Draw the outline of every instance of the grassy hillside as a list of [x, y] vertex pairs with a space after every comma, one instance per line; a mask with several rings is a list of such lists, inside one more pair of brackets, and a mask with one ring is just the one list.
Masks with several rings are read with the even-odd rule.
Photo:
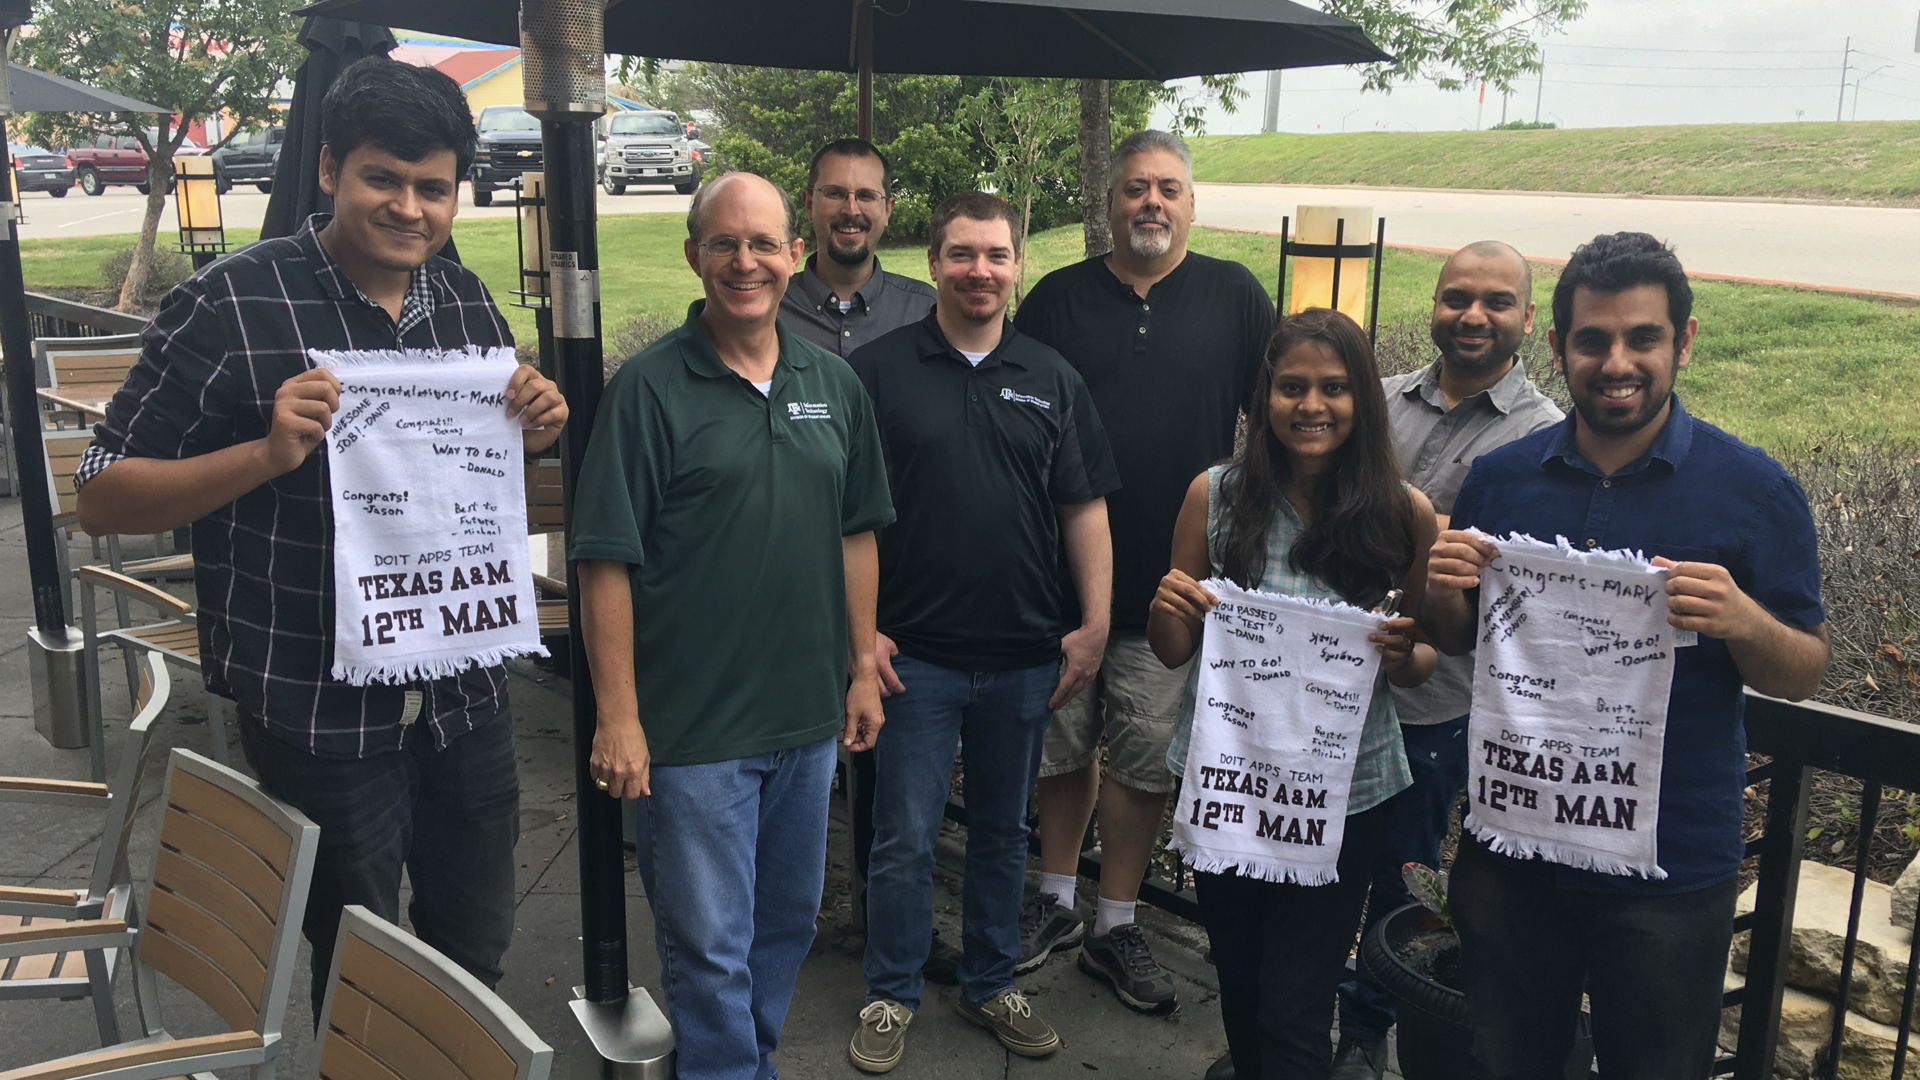
[[1372, 132], [1314, 135], [1211, 136], [1192, 140], [1197, 181], [1399, 186], [1851, 200], [1920, 205], [1920, 121], [1883, 122], [1709, 125], [1526, 131], [1442, 132]]

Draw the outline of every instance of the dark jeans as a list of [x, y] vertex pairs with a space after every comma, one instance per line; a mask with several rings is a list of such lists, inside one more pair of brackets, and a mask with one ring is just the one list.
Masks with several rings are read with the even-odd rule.
[[1514, 869], [1466, 839], [1461, 845], [1450, 881], [1450, 904], [1462, 943], [1462, 972], [1474, 1031], [1472, 1075], [1483, 1080], [1559, 1080], [1573, 1044], [1583, 985], [1591, 1003], [1593, 1040], [1599, 1069], [1610, 1080], [1683, 1080], [1705, 1078], [1714, 1054], [1738, 881], [1680, 894], [1628, 895], [1555, 888], [1549, 875]]
[[1332, 1054], [1330, 1037], [1337, 988], [1355, 939], [1371, 871], [1387, 819], [1387, 803], [1347, 817], [1335, 884], [1314, 887], [1271, 883], [1231, 874], [1196, 873], [1196, 889], [1220, 986], [1222, 1020], [1237, 1075], [1242, 1080], [1322, 1080], [1330, 1074]]
[[1013, 986], [1014, 967], [1021, 950], [1019, 924], [1028, 849], [1027, 803], [1034, 786], [1051, 714], [1046, 704], [1060, 677], [1058, 661], [1014, 671], [972, 672], [941, 667], [901, 655], [892, 662], [906, 692], [886, 699], [886, 726], [873, 751], [877, 767], [864, 968], [870, 1001], [893, 1000], [916, 1012], [920, 1006], [931, 936], [934, 849], [950, 790], [956, 747], [962, 758], [968, 825], [963, 893], [963, 956], [958, 973], [962, 999], [977, 1005]]
[[410, 733], [406, 749], [362, 759], [320, 758], [265, 734], [255, 719], [243, 716], [239, 724], [245, 756], [269, 793], [301, 810], [321, 828], [319, 847], [302, 930], [312, 947], [312, 999], [317, 1023], [332, 962], [342, 907], [357, 903], [397, 925], [402, 866], [413, 888], [407, 914], [415, 934], [491, 988], [502, 978], [501, 960], [512, 939], [515, 910], [513, 850], [519, 833], [519, 793], [511, 714], [504, 711], [437, 751], [426, 727]]
[[[1363, 935], [1387, 915], [1413, 901], [1402, 877], [1402, 866], [1411, 861], [1439, 869], [1441, 842], [1447, 832], [1452, 808], [1467, 779], [1467, 716], [1437, 724], [1401, 726], [1413, 784], [1388, 802], [1385, 832], [1373, 871]], [[1395, 1021], [1395, 999], [1373, 976], [1363, 964], [1355, 978], [1339, 986], [1341, 1037], [1369, 1043], [1384, 1039]]]

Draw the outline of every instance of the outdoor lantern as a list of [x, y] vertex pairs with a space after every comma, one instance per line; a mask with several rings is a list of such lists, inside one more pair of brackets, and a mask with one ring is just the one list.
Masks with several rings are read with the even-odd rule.
[[514, 306], [538, 310], [550, 307], [547, 220], [545, 210], [544, 174], [540, 172], [526, 172], [515, 181], [518, 190], [516, 200], [517, 234], [521, 287], [512, 294], [519, 297]]
[[[1290, 228], [1293, 219], [1283, 217], [1279, 296], [1285, 314], [1315, 307], [1332, 308], [1367, 326], [1370, 341], [1374, 337], [1377, 324], [1377, 307], [1385, 222], [1379, 218], [1375, 239], [1370, 243], [1364, 241], [1373, 217], [1371, 207], [1300, 206], [1297, 231]], [[1290, 256], [1294, 265], [1289, 295], [1287, 263]], [[1368, 262], [1373, 264], [1369, 291]]]
[[211, 155], [193, 155], [174, 159], [176, 208], [180, 232], [180, 251], [192, 256], [196, 268], [205, 266], [227, 249], [224, 232], [218, 187]]

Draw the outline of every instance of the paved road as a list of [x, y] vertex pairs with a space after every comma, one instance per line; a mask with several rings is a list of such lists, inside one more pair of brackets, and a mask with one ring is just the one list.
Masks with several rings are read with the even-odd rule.
[[1505, 239], [1530, 257], [1565, 259], [1575, 246], [1601, 232], [1644, 230], [1671, 242], [1689, 271], [1846, 288], [1920, 295], [1920, 210], [1776, 203], [1476, 193], [1380, 188], [1325, 188], [1279, 185], [1198, 184], [1196, 196], [1200, 224], [1276, 231], [1297, 205], [1368, 205], [1387, 220], [1387, 242], [1453, 249], [1478, 239]]
[[[23, 203], [26, 222], [21, 231], [24, 240], [135, 233], [139, 228], [147, 199], [130, 188], [115, 186], [99, 197], [88, 197], [75, 189], [59, 200], [43, 193], [26, 193]], [[597, 189], [599, 214], [654, 212], [684, 214], [690, 199], [663, 187], [629, 188], [626, 194], [613, 197]], [[222, 197], [222, 213], [229, 228], [258, 228], [270, 198], [243, 184]], [[496, 193], [497, 205], [483, 210], [472, 205], [470, 188], [462, 185], [460, 218], [512, 217], [511, 192]], [[159, 227], [163, 234], [178, 231], [173, 199], [169, 199]]]

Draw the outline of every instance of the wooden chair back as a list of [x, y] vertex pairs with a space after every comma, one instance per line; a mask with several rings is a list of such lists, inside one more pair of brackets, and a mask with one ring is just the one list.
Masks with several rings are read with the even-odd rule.
[[42, 429], [43, 463], [47, 474], [56, 528], [71, 523], [77, 499], [73, 478], [83, 453], [92, 442], [93, 434], [90, 427], [60, 430]]
[[320, 1024], [321, 1080], [547, 1080], [554, 1052], [496, 994], [442, 954], [356, 904], [344, 909]]
[[529, 535], [560, 533], [564, 528], [561, 464], [558, 459], [543, 459], [525, 467], [528, 526]]
[[41, 337], [34, 340], [36, 366], [46, 375], [48, 388], [78, 389], [84, 387], [106, 386], [116, 388], [124, 382], [128, 371], [141, 353], [141, 334], [63, 338]]
[[300, 812], [275, 801], [244, 775], [186, 750], [174, 749], [170, 760], [163, 820], [139, 950], [140, 961], [201, 998], [233, 1031], [254, 1030], [271, 1041], [284, 1014], [292, 978], [299, 927], [306, 905], [320, 829]]

